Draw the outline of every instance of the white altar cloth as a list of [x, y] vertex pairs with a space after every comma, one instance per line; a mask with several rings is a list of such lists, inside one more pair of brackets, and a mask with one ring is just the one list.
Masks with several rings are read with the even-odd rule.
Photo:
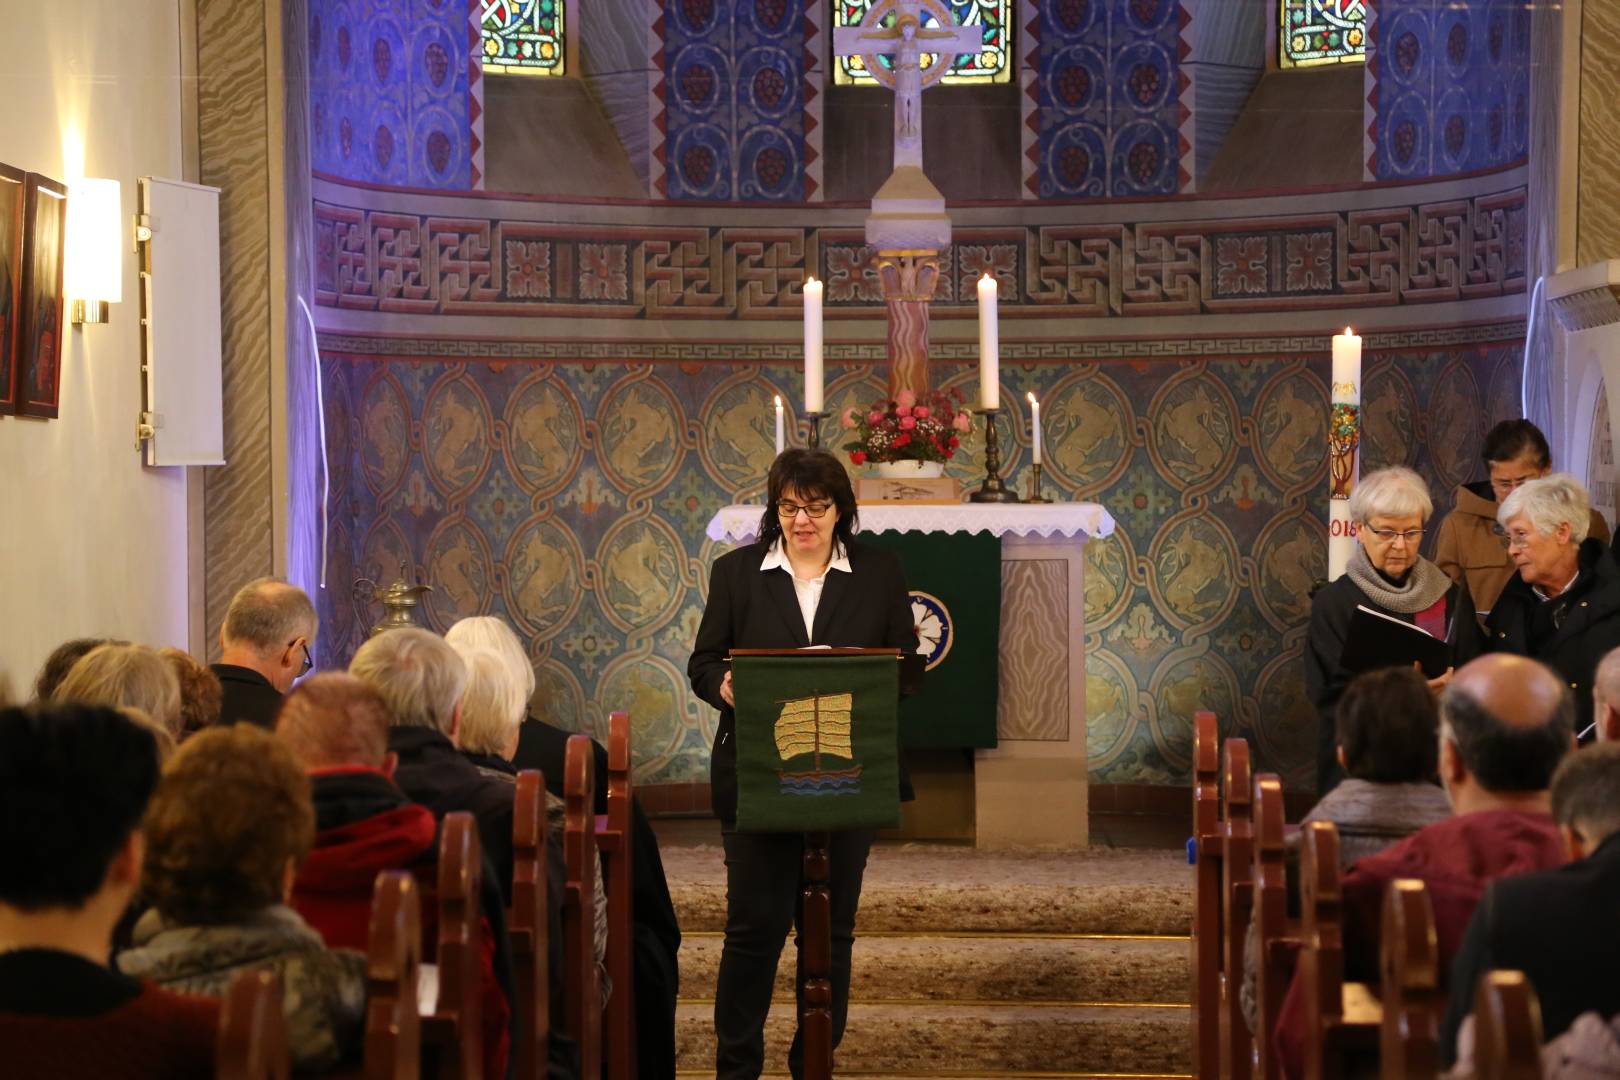
[[[1083, 537], [1092, 539], [1110, 536], [1116, 523], [1106, 509], [1096, 503], [1056, 502], [1044, 504], [997, 504], [965, 503], [945, 505], [892, 505], [864, 504], [859, 507], [859, 525], [862, 532], [989, 532], [996, 536]], [[745, 543], [755, 538], [763, 506], [734, 504], [718, 510], [707, 526], [707, 537], [717, 542]]]

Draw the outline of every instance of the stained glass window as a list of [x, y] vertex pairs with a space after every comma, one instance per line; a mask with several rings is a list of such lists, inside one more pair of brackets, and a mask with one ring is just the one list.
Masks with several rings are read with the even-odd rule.
[[1365, 61], [1365, 27], [1367, 0], [1281, 0], [1281, 23], [1279, 33], [1280, 61], [1282, 68]]
[[[958, 25], [982, 27], [984, 45], [979, 53], [959, 55], [941, 81], [948, 84], [1005, 83], [1011, 76], [1012, 26], [1014, 17], [1013, 0], [944, 0]], [[834, 56], [834, 81], [836, 85], [873, 85], [873, 79], [859, 56]], [[874, 0], [832, 0], [835, 26], [857, 26], [865, 17]], [[938, 20], [925, 12], [922, 22], [926, 26], [938, 26]], [[932, 62], [932, 56], [925, 54], [919, 59], [925, 65]], [[882, 61], [887, 68], [892, 62], [890, 56], [883, 56]], [[884, 19], [884, 25], [891, 25], [894, 20], [892, 15]]]
[[483, 69], [486, 74], [565, 75], [564, 19], [564, 0], [480, 0], [483, 56]]

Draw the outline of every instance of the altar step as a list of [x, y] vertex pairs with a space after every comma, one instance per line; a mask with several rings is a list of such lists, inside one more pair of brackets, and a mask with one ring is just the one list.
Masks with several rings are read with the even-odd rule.
[[[968, 848], [905, 845], [878, 847], [868, 867], [857, 926], [848, 1031], [837, 1055], [837, 1076], [915, 1080], [924, 1077], [988, 1080], [1015, 1077], [1176, 1077], [1190, 1073], [1190, 883], [1184, 859], [1175, 853], [1093, 850], [1069, 854], [980, 853]], [[665, 862], [685, 936], [681, 952], [681, 1000], [677, 1020], [678, 1063], [683, 1077], [713, 1075], [713, 999], [724, 917], [724, 867], [716, 847], [666, 849]], [[794, 949], [790, 938], [781, 959], [767, 1034], [767, 1073], [783, 1073], [794, 1024]]]

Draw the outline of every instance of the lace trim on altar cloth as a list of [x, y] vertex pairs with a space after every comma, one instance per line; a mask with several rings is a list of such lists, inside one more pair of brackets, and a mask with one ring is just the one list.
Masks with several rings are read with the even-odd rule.
[[[868, 504], [858, 508], [861, 532], [928, 532], [957, 533], [989, 532], [994, 535], [1103, 538], [1111, 534], [1116, 523], [1101, 505], [1090, 503], [1056, 503], [1036, 505], [963, 503], [958, 505], [885, 506]], [[755, 539], [764, 507], [752, 505], [730, 505], [715, 513], [705, 532], [712, 541], [741, 543]]]

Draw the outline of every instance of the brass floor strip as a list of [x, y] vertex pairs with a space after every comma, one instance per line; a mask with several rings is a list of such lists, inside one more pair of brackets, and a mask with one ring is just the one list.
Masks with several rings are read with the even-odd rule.
[[[1191, 935], [1175, 935], [1009, 931], [989, 930], [931, 931], [862, 931], [857, 928], [856, 939], [870, 938], [895, 939], [899, 938], [932, 939], [978, 938], [1013, 940], [1103, 940], [1124, 941], [1166, 941], [1191, 942]], [[682, 938], [723, 938], [723, 931], [683, 931]]]
[[[851, 998], [851, 1005], [930, 1007], [934, 1006], [988, 1008], [1002, 1007], [1055, 1008], [1171, 1009], [1191, 1009], [1191, 1003], [1158, 1003], [1087, 1001], [1048, 999], [1033, 1000], [914, 998]], [[682, 997], [677, 1000], [679, 1005], [710, 1006], [714, 1004], [714, 998]], [[772, 1005], [793, 1005], [793, 998], [772, 997]]]

